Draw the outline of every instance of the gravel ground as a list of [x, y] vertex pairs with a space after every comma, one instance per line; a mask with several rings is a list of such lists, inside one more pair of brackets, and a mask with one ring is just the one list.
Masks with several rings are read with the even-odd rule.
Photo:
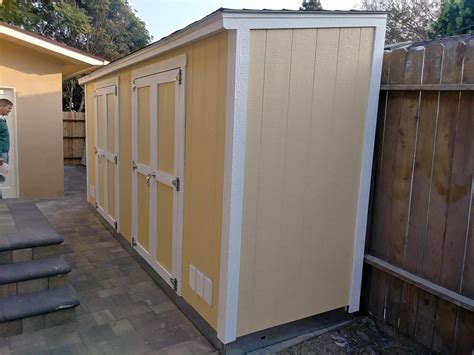
[[357, 316], [352, 323], [343, 327], [321, 335], [298, 344], [277, 353], [283, 355], [310, 354], [405, 354], [431, 354], [428, 350], [422, 346], [417, 344], [402, 336], [398, 335], [389, 329], [384, 327], [379, 327], [372, 319], [365, 316]]

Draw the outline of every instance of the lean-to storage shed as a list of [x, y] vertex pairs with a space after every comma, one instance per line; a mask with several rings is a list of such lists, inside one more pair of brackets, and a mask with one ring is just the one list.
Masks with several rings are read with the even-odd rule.
[[88, 151], [88, 200], [134, 247], [165, 281], [209, 323], [223, 343], [232, 342], [237, 337], [327, 311], [348, 306], [348, 312], [358, 311], [376, 117], [385, 28], [385, 15], [379, 13], [228, 10], [220, 9], [201, 20], [151, 45], [110, 64], [82, 78], [86, 91]]

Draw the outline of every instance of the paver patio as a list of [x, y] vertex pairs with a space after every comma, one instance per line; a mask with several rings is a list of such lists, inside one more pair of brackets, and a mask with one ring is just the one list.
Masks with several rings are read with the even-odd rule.
[[[64, 239], [62, 250], [63, 255], [73, 269], [69, 276], [71, 282], [80, 297], [81, 304], [76, 310], [77, 322], [7, 338], [0, 338], [0, 354], [203, 354], [212, 353], [216, 351], [171, 300], [112, 235], [91, 210], [85, 200], [85, 168], [68, 166], [65, 169], [65, 198], [34, 201], [47, 220]], [[9, 211], [8, 204], [26, 203], [21, 200], [0, 202], [0, 233], [15, 230], [15, 218], [20, 218]]]

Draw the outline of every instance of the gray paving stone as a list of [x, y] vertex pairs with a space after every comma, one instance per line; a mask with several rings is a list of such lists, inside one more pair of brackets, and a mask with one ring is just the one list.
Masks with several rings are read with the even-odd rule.
[[105, 341], [111, 341], [117, 338], [117, 337], [108, 324], [102, 324], [104, 325], [99, 325], [85, 329], [80, 330], [81, 337], [86, 344], [97, 343]]
[[33, 259], [38, 259], [45, 258], [53, 256], [60, 255], [60, 245], [50, 245], [48, 246], [38, 247], [33, 249]]
[[189, 355], [206, 354], [210, 354], [214, 352], [214, 348], [210, 345], [204, 337], [200, 337], [193, 339], [169, 346], [161, 350], [168, 355]]
[[164, 313], [178, 309], [177, 308], [177, 306], [170, 300], [168, 300], [159, 304], [150, 306], [151, 309], [157, 314]]
[[9, 346], [12, 351], [22, 349], [26, 349], [38, 345], [46, 345], [42, 332], [34, 332], [30, 333], [22, 334], [15, 336], [9, 338]]
[[76, 316], [75, 312], [75, 308], [71, 308], [69, 309], [68, 309], [52, 312], [45, 315], [45, 328], [55, 327], [61, 325], [74, 322]]
[[96, 312], [95, 312], [91, 314], [97, 324], [100, 325], [110, 323], [115, 321], [115, 317], [108, 309], [100, 311]]
[[155, 350], [162, 349], [185, 341], [189, 339], [188, 335], [179, 327], [173, 327], [175, 328], [170, 328], [148, 332], [144, 334], [144, 339], [149, 342], [150, 346]]
[[67, 345], [50, 349], [49, 350], [49, 354], [52, 355], [62, 355], [66, 354], [71, 355], [85, 355], [90, 354], [86, 345], [81, 343], [77, 343], [79, 344]]
[[13, 284], [0, 285], [0, 298], [6, 298], [8, 297], [17, 295], [17, 287], [15, 283], [11, 283]]
[[135, 329], [128, 319], [124, 319], [110, 323], [110, 325], [115, 334], [119, 336], [129, 333], [134, 331]]
[[28, 249], [13, 250], [12, 253], [12, 262], [16, 263], [18, 262], [22, 262], [31, 261], [32, 259], [32, 249], [30, 248], [26, 248]]
[[66, 286], [69, 282], [67, 273], [63, 275], [59, 275], [51, 277], [48, 278], [48, 286], [50, 289], [60, 287]]
[[5, 264], [13, 263], [12, 262], [12, 252], [10, 251], [2, 251], [4, 252], [0, 252], [0, 265]]
[[22, 324], [22, 329], [23, 333], [34, 332], [41, 330], [45, 328], [45, 317], [44, 315], [40, 315], [38, 316], [25, 318], [21, 320]]
[[6, 337], [13, 336], [20, 334], [22, 329], [22, 325], [21, 320], [15, 320], [17, 321], [13, 321], [2, 323], [0, 323], [0, 334], [2, 337]]
[[48, 278], [41, 278], [43, 279], [39, 279], [23, 281], [17, 283], [17, 291], [18, 295], [21, 295], [33, 293], [47, 290], [48, 288]]
[[37, 345], [30, 347], [26, 349], [21, 349], [14, 351], [11, 352], [10, 355], [49, 355], [50, 353], [47, 346], [43, 344], [44, 345]]

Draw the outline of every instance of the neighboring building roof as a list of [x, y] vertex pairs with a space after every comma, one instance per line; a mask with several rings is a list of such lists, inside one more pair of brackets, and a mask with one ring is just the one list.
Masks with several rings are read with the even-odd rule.
[[405, 48], [407, 50], [413, 47], [420, 47], [425, 46], [431, 43], [445, 43], [449, 41], [455, 40], [461, 40], [467, 43], [468, 42], [474, 41], [474, 34], [462, 34], [464, 35], [459, 35], [446, 37], [442, 37], [434, 39], [430, 39], [417, 41], [409, 41], [390, 44], [385, 45], [384, 49], [387, 51], [391, 51], [396, 50], [401, 48]]
[[153, 43], [112, 62], [106, 66], [98, 69], [90, 74], [79, 79], [79, 83], [82, 84], [118, 70], [132, 64], [140, 62], [157, 55], [166, 52], [223, 30], [286, 28], [290, 22], [295, 24], [296, 28], [314, 28], [316, 23], [322, 27], [338, 27], [338, 23], [347, 19], [355, 20], [362, 27], [371, 25], [372, 20], [386, 20], [386, 12], [352, 11], [334, 11], [324, 10], [318, 11], [280, 10], [268, 10], [234, 9], [220, 8], [203, 18]]
[[104, 59], [72, 47], [63, 44], [40, 35], [30, 32], [9, 24], [0, 21], [0, 37], [22, 45], [28, 47], [33, 48], [61, 59], [69, 65], [64, 65], [63, 76], [67, 78], [73, 77], [90, 70], [110, 63]]

